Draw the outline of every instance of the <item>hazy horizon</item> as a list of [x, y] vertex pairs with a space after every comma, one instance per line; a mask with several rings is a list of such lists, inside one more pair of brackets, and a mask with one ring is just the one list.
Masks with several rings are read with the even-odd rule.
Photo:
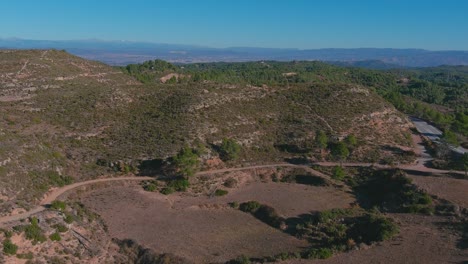
[[307, 48], [287, 47], [279, 48], [264, 46], [230, 46], [216, 47], [204, 45], [200, 45], [187, 43], [167, 43], [152, 41], [139, 41], [119, 39], [101, 39], [97, 38], [77, 39], [30, 39], [18, 37], [6, 37], [0, 36], [0, 40], [15, 41], [13, 40], [24, 41], [40, 41], [63, 42], [91, 42], [114, 43], [121, 42], [119, 43], [140, 44], [149, 44], [164, 45], [185, 46], [214, 49], [246, 48], [259, 49], [266, 49], [289, 50], [315, 50], [338, 49], [383, 49], [406, 50], [415, 50], [438, 51], [468, 51], [468, 49], [449, 49], [445, 50], [441, 49], [429, 49], [413, 47], [402, 47], [398, 48], [390, 47], [381, 47], [365, 46], [352, 48], [346, 47], [333, 47], [311, 48]]
[[40, 1], [23, 0], [4, 4], [0, 13], [0, 23], [4, 26], [0, 37], [52, 41], [96, 39], [110, 41], [122, 41], [189, 45], [214, 48], [247, 47], [292, 49], [365, 48], [423, 49], [432, 51], [453, 50], [466, 50], [468, 46], [468, 34], [463, 34], [463, 29], [468, 27], [468, 17], [464, 14], [468, 7], [468, 2], [454, 1], [399, 1], [364, 1], [357, 3], [346, 1], [319, 2], [298, 0], [294, 1], [217, 1], [209, 0], [193, 2], [180, 0], [168, 2], [146, 1], [81, 1], [77, 2], [48, 0]]

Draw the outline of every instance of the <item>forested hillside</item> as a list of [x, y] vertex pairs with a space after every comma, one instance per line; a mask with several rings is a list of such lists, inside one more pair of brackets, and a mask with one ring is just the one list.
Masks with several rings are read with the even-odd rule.
[[468, 134], [468, 66], [443, 66], [431, 68], [376, 70], [353, 67], [340, 67], [321, 62], [308, 62], [304, 61], [292, 62], [279, 62], [269, 61], [238, 63], [201, 63], [176, 66], [158, 61], [141, 63], [127, 66], [124, 70], [144, 82], [160, 82], [159, 78], [170, 72], [178, 72], [182, 78], [173, 78], [172, 82], [200, 82], [207, 81], [219, 83], [277, 86], [324, 83], [333, 84], [358, 84], [369, 88], [385, 98], [403, 112], [432, 121], [442, 129], [452, 130], [460, 135], [460, 141], [465, 141]]

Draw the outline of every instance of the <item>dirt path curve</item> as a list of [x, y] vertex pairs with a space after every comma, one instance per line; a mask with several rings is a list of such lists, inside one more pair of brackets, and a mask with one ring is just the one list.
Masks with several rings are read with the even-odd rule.
[[[35, 214], [43, 211], [47, 209], [47, 205], [49, 205], [60, 196], [65, 193], [72, 190], [85, 185], [107, 182], [116, 181], [122, 181], [126, 180], [130, 181], [134, 181], [153, 180], [153, 177], [140, 177], [135, 176], [131, 177], [105, 178], [86, 181], [76, 183], [59, 188], [54, 188], [50, 189], [38, 206], [27, 212], [20, 214], [8, 216], [0, 217], [0, 225], [10, 222], [17, 221], [27, 218]], [[286, 163], [276, 163], [278, 164], [261, 165], [233, 168], [222, 169], [198, 172], [196, 175], [205, 175], [237, 171], [257, 169], [265, 168], [284, 167], [296, 167], [305, 169], [311, 172], [312, 174], [329, 179], [330, 177], [324, 174], [312, 169], [305, 165], [298, 165]]]
[[[115, 181], [123, 181], [125, 180], [134, 181], [153, 180], [155, 178], [151, 177], [134, 176], [132, 177], [106, 178], [85, 181], [76, 183], [59, 188], [54, 188], [50, 189], [38, 206], [27, 212], [20, 214], [9, 216], [0, 217], [0, 227], [3, 224], [14, 221], [18, 221], [29, 217], [35, 214], [43, 211], [47, 209], [47, 205], [51, 204], [55, 200], [61, 195], [67, 192], [82, 186], [91, 184]], [[301, 165], [286, 163], [277, 163], [273, 164], [250, 166], [234, 168], [230, 168], [213, 170], [198, 172], [196, 176], [221, 173], [256, 169], [282, 167], [293, 167], [305, 169], [315, 175], [331, 180], [330, 176], [329, 176], [311, 168], [307, 165]], [[455, 172], [457, 171], [447, 171], [434, 169], [412, 165], [403, 165], [401, 166], [395, 166], [398, 168], [418, 171], [438, 173], [444, 173]], [[368, 163], [342, 163], [341, 166], [358, 167], [374, 166], [378, 168], [391, 168], [391, 166]], [[329, 166], [336, 166], [341, 164], [334, 162], [318, 162], [310, 165]], [[459, 173], [464, 173], [462, 172], [456, 172]]]
[[43, 211], [47, 209], [46, 206], [50, 204], [61, 195], [73, 189], [86, 185], [98, 183], [114, 181], [131, 180], [136, 180], [140, 181], [145, 180], [151, 180], [155, 178], [149, 177], [137, 177], [135, 176], [133, 177], [106, 178], [92, 180], [81, 182], [76, 183], [59, 188], [50, 189], [38, 206], [31, 210], [27, 212], [20, 214], [8, 216], [0, 217], [0, 226], [8, 222], [16, 221], [27, 218], [35, 214]]
[[355, 163], [345, 162], [340, 164], [339, 162], [316, 162], [311, 164], [314, 165], [328, 167], [333, 166], [354, 167], [368, 167], [373, 166], [373, 167], [382, 169], [397, 168], [404, 170], [421, 172], [425, 172], [437, 174], [442, 174], [453, 173], [465, 175], [463, 171], [451, 170], [443, 170], [426, 167], [419, 162], [416, 164], [390, 166], [392, 165], [385, 165], [373, 163]]

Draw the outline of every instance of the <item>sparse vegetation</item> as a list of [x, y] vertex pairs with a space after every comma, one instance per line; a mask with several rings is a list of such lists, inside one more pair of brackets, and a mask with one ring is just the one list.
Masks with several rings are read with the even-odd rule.
[[358, 176], [354, 177], [356, 182], [350, 181], [358, 195], [361, 206], [367, 208], [378, 207], [381, 211], [432, 214], [434, 210], [431, 197], [411, 184], [411, 180], [407, 178], [404, 172], [399, 170], [379, 170], [375, 171], [365, 169], [360, 172]]
[[238, 181], [234, 178], [233, 177], [229, 177], [228, 180], [227, 178], [223, 184], [225, 187], [230, 188], [234, 188], [237, 184]]
[[228, 194], [228, 191], [227, 190], [217, 189], [215, 192], [215, 196], [223, 196]]
[[43, 230], [39, 227], [37, 218], [32, 216], [30, 225], [27, 225], [24, 230], [26, 238], [33, 241], [33, 244], [37, 243], [41, 243], [45, 241], [46, 241], [46, 237], [43, 232]]
[[51, 241], [61, 241], [61, 237], [59, 232], [54, 232], [56, 233], [51, 234], [49, 237]]
[[55, 210], [62, 211], [64, 211], [66, 208], [66, 203], [64, 201], [56, 200], [51, 203], [51, 208]]
[[224, 138], [220, 147], [220, 154], [222, 159], [226, 161], [232, 160], [236, 160], [238, 157], [241, 150], [241, 146], [233, 139], [229, 138]]
[[68, 229], [65, 225], [61, 224], [57, 224], [53, 226], [56, 230], [57, 232], [62, 233], [67, 232], [68, 230]]
[[3, 242], [3, 253], [9, 255], [15, 255], [18, 249], [18, 246], [13, 243], [12, 242], [10, 239], [5, 239]]

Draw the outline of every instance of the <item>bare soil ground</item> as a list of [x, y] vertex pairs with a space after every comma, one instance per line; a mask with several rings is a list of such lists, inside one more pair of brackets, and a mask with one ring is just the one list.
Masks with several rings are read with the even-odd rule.
[[358, 250], [340, 254], [326, 260], [296, 260], [281, 263], [328, 263], [332, 264], [347, 263], [425, 263], [432, 263], [436, 264], [445, 263], [465, 263], [468, 259], [468, 250], [464, 250], [457, 247], [458, 240], [458, 236], [446, 222], [448, 217], [414, 215], [404, 214], [389, 215], [401, 224], [400, 230], [400, 234], [396, 237], [365, 250]]
[[457, 179], [445, 177], [419, 176], [411, 175], [407, 175], [412, 179], [414, 184], [431, 194], [435, 195], [440, 198], [447, 200], [464, 208], [468, 208], [468, 180], [464, 179]]
[[251, 215], [229, 207], [226, 203], [234, 201], [240, 202], [254, 200], [271, 205], [285, 216], [293, 216], [308, 212], [340, 207], [349, 207], [354, 200], [352, 196], [331, 187], [317, 187], [298, 184], [250, 182], [237, 189], [228, 189], [230, 193], [225, 196], [211, 198], [205, 195], [196, 196], [188, 193], [165, 195], [157, 193], [143, 191], [141, 187], [136, 184], [132, 187], [110, 187], [86, 193], [81, 196], [81, 202], [87, 207], [100, 214], [107, 225], [110, 236], [120, 239], [134, 239], [145, 247], [151, 248], [160, 253], [172, 253], [199, 263], [226, 261], [242, 255], [257, 257], [272, 255], [283, 252], [299, 250], [307, 245], [307, 241], [302, 241], [269, 226], [256, 219]]

